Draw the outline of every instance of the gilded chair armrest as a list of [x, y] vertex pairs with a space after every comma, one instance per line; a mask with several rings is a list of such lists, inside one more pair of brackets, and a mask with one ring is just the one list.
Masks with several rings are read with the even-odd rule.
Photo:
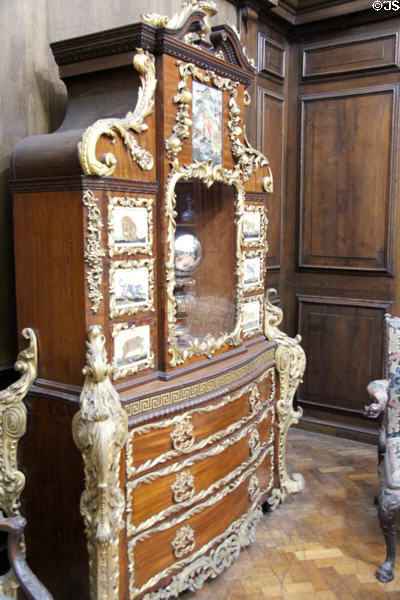
[[388, 396], [388, 391], [389, 381], [385, 379], [380, 380], [375, 380], [369, 383], [367, 387], [367, 391], [369, 395], [373, 402], [371, 404], [364, 407], [364, 415], [369, 418], [377, 418], [385, 409], [387, 404]]

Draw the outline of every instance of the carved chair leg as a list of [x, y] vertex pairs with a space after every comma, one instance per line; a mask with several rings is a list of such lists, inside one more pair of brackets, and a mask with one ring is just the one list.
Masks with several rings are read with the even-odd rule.
[[385, 560], [376, 572], [377, 579], [383, 582], [388, 582], [394, 579], [394, 569], [396, 549], [396, 517], [398, 509], [400, 505], [400, 491], [384, 488], [381, 493], [378, 511], [380, 523], [385, 540], [387, 553]]

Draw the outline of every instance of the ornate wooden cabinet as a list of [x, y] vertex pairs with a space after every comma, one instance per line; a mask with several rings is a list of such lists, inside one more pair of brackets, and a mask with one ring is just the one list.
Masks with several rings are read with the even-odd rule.
[[39, 340], [39, 374], [27, 398], [28, 426], [20, 446], [20, 463], [27, 477], [21, 510], [28, 519], [26, 537], [28, 561], [56, 598], [155, 599], [174, 597], [185, 588], [198, 588], [207, 577], [219, 574], [253, 538], [263, 503], [274, 508], [289, 493], [302, 488], [302, 477], [288, 478], [285, 466], [285, 440], [288, 426], [300, 416], [292, 408], [293, 396], [306, 364], [298, 339], [290, 339], [277, 328], [283, 315], [264, 292], [268, 194], [273, 184], [267, 159], [246, 141], [243, 122], [244, 105], [250, 101], [246, 89], [255, 73], [233, 26], [209, 27], [209, 17], [216, 12], [214, 3], [190, 1], [172, 18], [147, 14], [139, 24], [57, 43], [51, 46], [70, 96], [64, 122], [55, 133], [22, 140], [13, 154], [13, 177], [16, 275], [19, 327], [32, 327]]

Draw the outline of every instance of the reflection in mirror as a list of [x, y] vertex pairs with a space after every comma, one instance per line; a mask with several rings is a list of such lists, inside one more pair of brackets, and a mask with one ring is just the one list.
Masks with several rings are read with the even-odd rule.
[[208, 335], [217, 338], [234, 330], [236, 322], [236, 241], [235, 208], [236, 191], [234, 187], [223, 183], [214, 183], [210, 188], [199, 180], [179, 181], [175, 187], [177, 217], [174, 249], [175, 253], [175, 287], [174, 294], [176, 305], [176, 335], [179, 347], [184, 348], [194, 339], [201, 340]]

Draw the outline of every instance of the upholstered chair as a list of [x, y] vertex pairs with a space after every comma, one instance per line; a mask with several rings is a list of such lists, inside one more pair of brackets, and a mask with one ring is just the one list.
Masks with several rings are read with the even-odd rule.
[[396, 517], [400, 502], [400, 318], [386, 314], [385, 319], [385, 375], [387, 379], [372, 381], [366, 388], [373, 401], [371, 405], [365, 407], [365, 415], [371, 418], [376, 418], [381, 415], [381, 425], [379, 434], [378, 457], [378, 464], [380, 484], [380, 492], [378, 506], [380, 523], [386, 543], [387, 556], [385, 560], [377, 570], [376, 577], [382, 582], [392, 581], [395, 560], [396, 542]]

